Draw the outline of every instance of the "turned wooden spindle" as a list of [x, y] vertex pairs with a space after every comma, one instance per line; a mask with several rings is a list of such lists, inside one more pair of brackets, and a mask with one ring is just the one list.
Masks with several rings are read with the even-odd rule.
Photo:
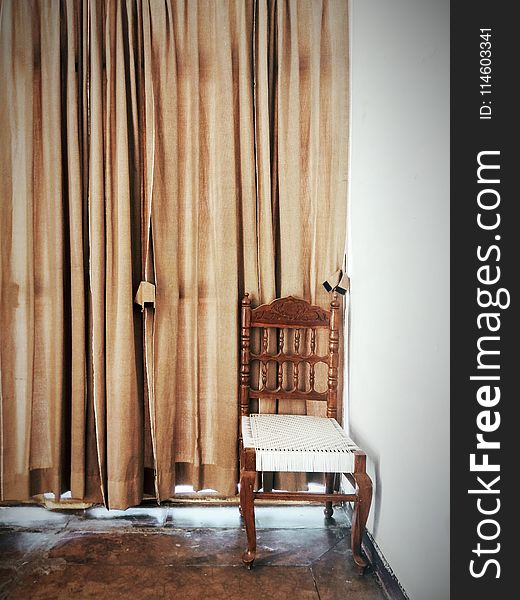
[[261, 382], [262, 384], [260, 389], [263, 390], [267, 389], [267, 362], [265, 361], [261, 361]]
[[[280, 327], [279, 332], [279, 343], [278, 354], [283, 354], [284, 350], [284, 344], [285, 340], [284, 333], [284, 329]], [[277, 368], [278, 374], [277, 372], [278, 389], [282, 390], [283, 380], [283, 364], [277, 364]]]
[[[267, 361], [261, 361], [261, 379], [262, 383], [261, 388], [263, 390], [267, 389]], [[263, 328], [262, 352], [265, 356], [268, 352], [269, 338], [269, 332], [267, 328]]]
[[[299, 328], [294, 330], [294, 351], [297, 356], [299, 354], [301, 334]], [[293, 389], [296, 390], [298, 389], [299, 377], [299, 363], [295, 363], [293, 366]]]
[[[311, 328], [310, 349], [310, 355], [311, 357], [315, 356], [316, 352], [316, 330]], [[313, 391], [315, 383], [315, 363], [311, 362], [309, 365], [309, 376], [310, 390]]]
[[334, 292], [332, 300], [330, 304], [330, 318], [329, 341], [329, 358], [328, 381], [327, 416], [330, 418], [337, 418], [337, 398], [338, 376], [338, 361], [339, 339], [339, 331], [338, 326], [339, 310], [340, 306], [337, 292]]

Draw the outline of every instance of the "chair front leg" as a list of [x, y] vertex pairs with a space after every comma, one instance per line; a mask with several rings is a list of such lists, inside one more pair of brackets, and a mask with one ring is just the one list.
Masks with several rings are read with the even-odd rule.
[[351, 533], [353, 558], [358, 568], [362, 573], [368, 563], [361, 553], [361, 544], [371, 504], [372, 496], [372, 482], [370, 478], [366, 473], [366, 457], [364, 453], [356, 453], [355, 460], [355, 466], [353, 475], [356, 483], [357, 493], [357, 500], [355, 503], [352, 521], [352, 529]]
[[240, 481], [240, 499], [241, 513], [245, 523], [247, 538], [247, 549], [243, 554], [242, 559], [247, 568], [251, 570], [256, 554], [256, 533], [254, 507], [254, 488], [256, 477], [256, 471], [250, 471], [242, 470]]
[[[325, 488], [328, 495], [334, 492], [336, 477], [336, 473], [327, 473], [326, 476], [326, 484]], [[333, 514], [333, 505], [332, 501], [328, 501], [324, 504], [326, 505], [324, 512], [326, 518], [331, 518]]]

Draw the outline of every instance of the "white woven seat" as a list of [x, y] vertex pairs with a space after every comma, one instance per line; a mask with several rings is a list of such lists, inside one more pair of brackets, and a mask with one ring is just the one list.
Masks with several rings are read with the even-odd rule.
[[312, 416], [276, 414], [253, 414], [242, 417], [242, 432], [244, 448], [255, 448], [256, 471], [348, 473], [353, 471], [354, 463], [354, 452], [359, 449], [349, 437], [335, 419]]

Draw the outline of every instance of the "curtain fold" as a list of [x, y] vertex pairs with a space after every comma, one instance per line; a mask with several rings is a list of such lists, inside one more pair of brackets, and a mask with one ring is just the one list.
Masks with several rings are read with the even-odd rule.
[[[161, 500], [171, 496], [177, 483], [234, 495], [237, 481], [237, 431], [238, 299], [247, 290], [255, 302], [267, 302], [280, 295], [294, 294], [325, 306], [329, 298], [320, 283], [341, 265], [344, 251], [347, 177], [348, 107], [348, 53], [346, 1], [340, 0], [216, 0], [204, 2], [172, 0], [1, 0], [0, 9], [0, 328], [1, 500], [22, 500], [38, 493], [71, 491], [73, 496], [117, 508], [138, 504], [146, 491]], [[132, 301], [141, 280], [156, 285], [155, 307], [146, 304], [143, 311]], [[283, 402], [263, 404], [262, 410], [285, 411]], [[283, 482], [294, 487], [303, 483], [295, 479]], [[302, 403], [299, 412], [317, 410]]]

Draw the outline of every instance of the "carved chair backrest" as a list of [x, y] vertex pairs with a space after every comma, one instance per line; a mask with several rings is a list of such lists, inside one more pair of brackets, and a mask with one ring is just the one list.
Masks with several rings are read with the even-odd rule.
[[[300, 299], [289, 296], [252, 309], [249, 294], [245, 294], [241, 304], [240, 408], [241, 415], [249, 415], [250, 401], [256, 399], [325, 401], [327, 405], [327, 417], [337, 418], [338, 360], [339, 332], [339, 303], [336, 293], [332, 299], [329, 311]], [[327, 367], [327, 378], [326, 391], [317, 391], [316, 386], [316, 367], [323, 362]], [[327, 330], [327, 352], [322, 354], [317, 353], [317, 334], [319, 330]], [[253, 385], [253, 363], [257, 363], [256, 375], [257, 385]], [[254, 336], [260, 347], [256, 350], [251, 348]], [[268, 372], [269, 365], [276, 370]]]

